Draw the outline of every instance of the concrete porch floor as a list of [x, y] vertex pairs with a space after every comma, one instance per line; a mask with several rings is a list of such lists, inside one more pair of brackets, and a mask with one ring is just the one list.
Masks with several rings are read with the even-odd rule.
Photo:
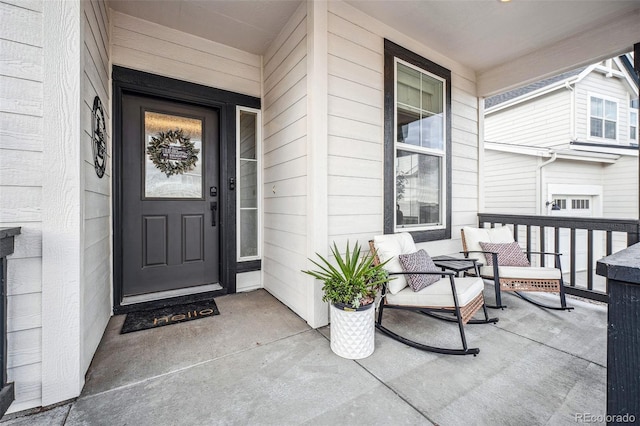
[[[508, 309], [488, 311], [501, 319], [496, 325], [466, 325], [469, 346], [481, 348], [478, 356], [448, 356], [424, 352], [408, 347], [376, 331], [376, 351], [368, 358], [354, 362], [332, 354], [329, 344], [329, 327], [315, 330], [264, 290], [215, 298], [221, 315], [125, 335], [118, 334], [125, 316], [112, 317], [88, 372], [82, 395], [74, 402], [40, 413], [22, 417], [4, 416], [4, 425], [137, 425], [228, 424], [249, 425], [272, 424], [348, 424], [531, 425], [576, 425], [576, 414], [604, 415], [606, 406], [606, 307], [572, 299], [568, 303], [577, 308], [570, 313], [542, 310], [510, 294], [503, 296]], [[457, 325], [405, 312], [386, 311], [385, 320], [390, 328], [418, 330], [434, 338], [431, 342], [458, 345]]]

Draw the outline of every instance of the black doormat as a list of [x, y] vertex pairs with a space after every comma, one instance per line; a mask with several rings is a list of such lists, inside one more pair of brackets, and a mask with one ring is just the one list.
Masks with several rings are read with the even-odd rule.
[[213, 299], [185, 304], [166, 307], [150, 310], [127, 313], [124, 323], [121, 330], [121, 334], [169, 325], [177, 323], [199, 319], [220, 314], [214, 300]]

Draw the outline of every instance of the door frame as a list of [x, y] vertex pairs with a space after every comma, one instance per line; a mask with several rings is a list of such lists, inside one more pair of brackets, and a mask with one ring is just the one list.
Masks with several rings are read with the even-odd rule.
[[236, 191], [230, 187], [230, 178], [236, 179], [236, 106], [243, 106], [257, 109], [261, 109], [261, 99], [250, 96], [113, 65], [112, 70], [112, 173], [113, 273], [113, 309], [115, 314], [172, 303], [182, 303], [199, 295], [195, 295], [122, 306], [123, 289], [122, 246], [123, 242], [122, 231], [122, 149], [123, 145], [122, 128], [122, 95], [127, 94], [149, 96], [165, 100], [187, 103], [198, 106], [219, 110], [220, 175], [219, 186], [219, 200], [221, 207], [219, 211], [220, 235], [220, 280], [223, 290], [214, 292], [202, 293], [198, 296], [209, 296], [236, 292], [236, 276], [237, 270], [236, 247], [237, 222], [236, 209]]

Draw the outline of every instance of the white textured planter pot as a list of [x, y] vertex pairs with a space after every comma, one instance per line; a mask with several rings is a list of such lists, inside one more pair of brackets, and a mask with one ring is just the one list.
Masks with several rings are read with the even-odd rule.
[[363, 310], [353, 311], [346, 311], [336, 307], [330, 303], [331, 321], [330, 329], [331, 333], [331, 348], [334, 353], [342, 357], [349, 359], [361, 359], [370, 356], [374, 350], [375, 324], [374, 319], [375, 313], [374, 304], [367, 305]]

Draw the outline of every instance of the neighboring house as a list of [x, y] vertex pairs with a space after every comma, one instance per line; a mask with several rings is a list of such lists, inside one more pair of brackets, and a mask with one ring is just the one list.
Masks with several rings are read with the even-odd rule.
[[[632, 70], [633, 55], [624, 55], [583, 67], [512, 90], [485, 99], [484, 124], [484, 212], [500, 213], [619, 218], [638, 218], [638, 76]], [[584, 261], [580, 261], [576, 269], [584, 269]], [[566, 248], [568, 244], [565, 238], [560, 247]], [[587, 244], [581, 244], [579, 235], [578, 247], [584, 248]]]
[[[319, 283], [301, 272], [315, 252], [326, 254], [332, 240], [342, 247], [347, 240], [365, 243], [375, 234], [410, 231], [420, 247], [437, 254], [460, 252], [460, 227], [476, 224], [484, 190], [479, 181], [482, 117], [478, 99], [623, 50], [640, 42], [640, 5], [632, 2], [588, 2], [579, 8], [558, 2], [539, 7], [532, 3], [456, 2], [282, 1], [160, 1], [0, 0], [0, 227], [22, 227], [8, 263], [7, 360], [9, 381], [15, 383], [14, 411], [53, 404], [79, 396], [90, 363], [111, 316], [177, 297], [227, 294], [263, 287], [315, 328], [329, 321]], [[96, 99], [104, 106], [106, 157], [102, 158], [93, 141], [101, 116]], [[183, 130], [181, 147], [168, 148], [154, 143], [162, 131]], [[511, 15], [507, 27], [500, 18], [508, 10]], [[104, 177], [95, 171], [99, 167], [106, 161]], [[172, 173], [171, 163], [186, 173]], [[570, 48], [572, 57], [557, 54]]]

